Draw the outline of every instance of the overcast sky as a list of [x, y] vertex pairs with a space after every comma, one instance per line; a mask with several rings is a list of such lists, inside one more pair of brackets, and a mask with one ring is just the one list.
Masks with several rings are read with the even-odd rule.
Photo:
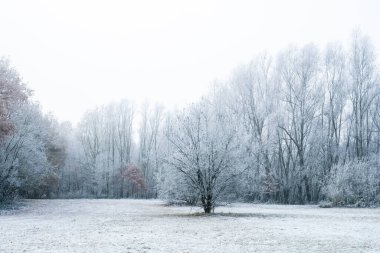
[[161, 102], [167, 106], [182, 105], [195, 100], [207, 91], [209, 85], [213, 80], [226, 78], [236, 66], [249, 60], [257, 53], [264, 50], [275, 52], [286, 47], [290, 44], [302, 44], [313, 42], [323, 46], [326, 42], [335, 41], [347, 42], [355, 28], [359, 28], [370, 37], [378, 52], [380, 48], [380, 1], [303, 1], [240, 1], [236, 0], [226, 1], [161, 1], [156, 0], [148, 1], [62, 1], [0, 0], [0, 55], [7, 55], [19, 71], [30, 88], [35, 91], [34, 98], [40, 102], [45, 112], [51, 111], [60, 121], [67, 120], [77, 123], [85, 111], [98, 105], [126, 98], [140, 103], [146, 99]]

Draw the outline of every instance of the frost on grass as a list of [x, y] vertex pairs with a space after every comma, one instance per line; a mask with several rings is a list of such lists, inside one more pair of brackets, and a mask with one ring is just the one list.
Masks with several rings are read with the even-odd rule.
[[28, 200], [24, 209], [4, 213], [0, 217], [0, 252], [169, 252], [380, 252], [380, 209], [358, 209], [336, 208], [322, 209], [315, 206], [289, 206], [238, 204], [215, 208], [215, 214], [206, 215], [198, 208], [165, 206], [163, 202], [155, 200]]

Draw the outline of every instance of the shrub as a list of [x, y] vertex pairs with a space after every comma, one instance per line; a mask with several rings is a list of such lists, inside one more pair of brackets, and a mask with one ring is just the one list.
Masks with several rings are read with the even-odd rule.
[[326, 194], [329, 200], [336, 206], [345, 206], [366, 207], [380, 204], [380, 162], [378, 157], [373, 156], [367, 160], [357, 161], [353, 161], [343, 165], [338, 165], [333, 168], [331, 177], [325, 189]]

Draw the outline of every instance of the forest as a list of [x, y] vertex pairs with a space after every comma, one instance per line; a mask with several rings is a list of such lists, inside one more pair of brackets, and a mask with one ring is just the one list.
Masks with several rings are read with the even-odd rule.
[[255, 56], [251, 61], [237, 66], [228, 79], [212, 83], [207, 94], [185, 107], [176, 109], [166, 108], [159, 104], [147, 103], [138, 106], [131, 100], [124, 100], [100, 106], [87, 112], [77, 126], [73, 126], [67, 122], [59, 122], [52, 114], [44, 114], [20, 75], [7, 57], [0, 58], [0, 204], [19, 198], [160, 198], [169, 202], [201, 206], [206, 213], [210, 213], [217, 204], [237, 201], [294, 204], [326, 203], [333, 206], [347, 206], [366, 207], [380, 205], [380, 81], [375, 48], [368, 37], [358, 31], [353, 33], [349, 46], [338, 43], [331, 43], [322, 48], [310, 43], [301, 47], [291, 46], [274, 55], [264, 52]]

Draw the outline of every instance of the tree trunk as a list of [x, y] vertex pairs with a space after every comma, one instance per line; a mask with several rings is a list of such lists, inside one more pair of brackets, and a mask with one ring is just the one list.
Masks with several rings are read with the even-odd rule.
[[205, 213], [210, 214], [213, 209], [212, 196], [208, 195], [209, 196], [202, 196], [201, 199], [202, 205]]

